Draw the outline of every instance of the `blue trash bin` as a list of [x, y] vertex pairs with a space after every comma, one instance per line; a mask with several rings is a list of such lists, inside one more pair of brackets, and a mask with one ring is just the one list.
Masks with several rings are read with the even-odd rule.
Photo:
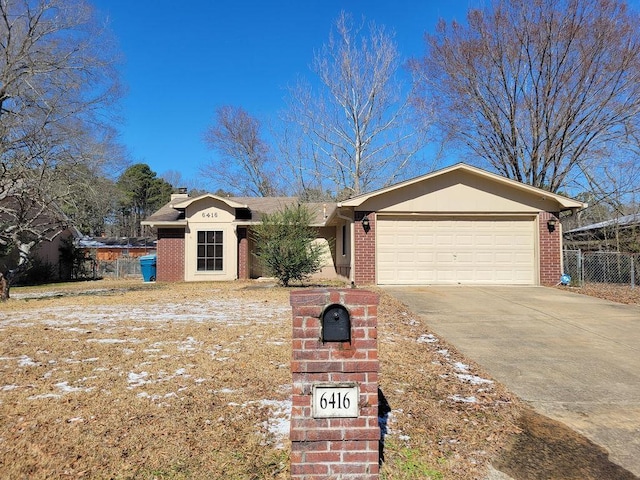
[[146, 255], [140, 257], [140, 261], [141, 271], [143, 278], [144, 282], [152, 282], [156, 280], [156, 273], [157, 255]]

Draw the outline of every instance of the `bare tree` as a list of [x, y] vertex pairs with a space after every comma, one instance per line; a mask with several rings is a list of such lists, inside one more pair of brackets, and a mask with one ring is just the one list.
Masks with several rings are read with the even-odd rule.
[[185, 178], [181, 171], [171, 169], [163, 172], [160, 177], [175, 188], [178, 189], [185, 187], [190, 196], [196, 196], [210, 191], [205, 186], [205, 181], [200, 178]]
[[175, 188], [186, 188], [187, 180], [183, 178], [182, 172], [178, 170], [171, 169], [163, 172], [160, 176], [163, 180], [170, 184]]
[[290, 91], [289, 107], [284, 118], [298, 129], [288, 135], [289, 145], [295, 148], [299, 161], [291, 167], [305, 190], [332, 191], [355, 195], [392, 182], [402, 176], [424, 143], [424, 130], [414, 120], [408, 99], [397, 76], [400, 65], [400, 57], [392, 36], [372, 22], [368, 25], [354, 25], [351, 16], [343, 12], [337, 21], [328, 41], [314, 57], [312, 67], [319, 81], [317, 91], [312, 83], [301, 81]]
[[[15, 265], [5, 258], [6, 270], [2, 273], [9, 285], [27, 267], [32, 249], [69, 223], [61, 207], [82, 186], [76, 181], [80, 165], [95, 171], [105, 165], [104, 146], [113, 140], [107, 133], [111, 101], [117, 97], [118, 84], [113, 63], [114, 57], [108, 38], [95, 21], [91, 8], [81, 0], [0, 0], [0, 204], [0, 248], [19, 252]], [[7, 285], [1, 296], [5, 300], [9, 294]]]
[[427, 53], [423, 60], [412, 62], [412, 69], [419, 78], [417, 104], [434, 109], [439, 126], [451, 138], [458, 141], [477, 158], [483, 159], [502, 175], [554, 192], [571, 188], [576, 182], [583, 186], [600, 175], [596, 172], [604, 163], [611, 163], [638, 133], [638, 116], [640, 109], [640, 23], [637, 14], [629, 11], [625, 3], [615, 0], [495, 0], [487, 10], [472, 9], [468, 13], [467, 24], [439, 22], [436, 34], [427, 36]]
[[230, 188], [243, 195], [268, 196], [275, 194], [277, 190], [273, 172], [273, 164], [269, 157], [270, 148], [262, 137], [261, 126], [260, 122], [240, 107], [224, 106], [217, 109], [214, 124], [205, 133], [205, 141], [213, 151], [219, 154], [219, 158], [213, 159], [200, 168], [201, 174], [212, 181], [219, 188]]

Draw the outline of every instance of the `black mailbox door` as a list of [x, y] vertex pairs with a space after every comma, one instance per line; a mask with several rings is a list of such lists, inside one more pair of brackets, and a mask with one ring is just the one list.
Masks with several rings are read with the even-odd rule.
[[327, 306], [322, 315], [322, 342], [349, 342], [351, 329], [350, 320], [350, 315], [347, 309], [344, 306], [337, 304]]

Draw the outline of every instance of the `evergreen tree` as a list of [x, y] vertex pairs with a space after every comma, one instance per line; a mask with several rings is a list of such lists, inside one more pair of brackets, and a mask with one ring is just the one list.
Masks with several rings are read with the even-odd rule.
[[127, 169], [118, 180], [117, 185], [120, 194], [119, 209], [122, 214], [121, 235], [126, 236], [142, 236], [141, 221], [169, 201], [172, 190], [172, 186], [164, 180], [160, 178], [145, 164], [135, 164]]
[[311, 213], [304, 205], [291, 206], [269, 215], [263, 215], [262, 224], [255, 226], [253, 232], [258, 250], [256, 254], [269, 274], [275, 276], [283, 286], [288, 286], [292, 280], [302, 281], [321, 269], [323, 257], [326, 251], [324, 245], [313, 242], [316, 237], [314, 229], [310, 226], [311, 222]]

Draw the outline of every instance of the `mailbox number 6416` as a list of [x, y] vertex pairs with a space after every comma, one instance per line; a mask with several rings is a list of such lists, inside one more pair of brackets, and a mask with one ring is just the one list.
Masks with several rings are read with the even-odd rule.
[[331, 392], [330, 394], [327, 392], [323, 392], [320, 398], [319, 402], [322, 409], [327, 409], [329, 406], [333, 409], [349, 409], [351, 405], [351, 401], [348, 395], [351, 392], [346, 392], [344, 393], [339, 391], [337, 392]]

